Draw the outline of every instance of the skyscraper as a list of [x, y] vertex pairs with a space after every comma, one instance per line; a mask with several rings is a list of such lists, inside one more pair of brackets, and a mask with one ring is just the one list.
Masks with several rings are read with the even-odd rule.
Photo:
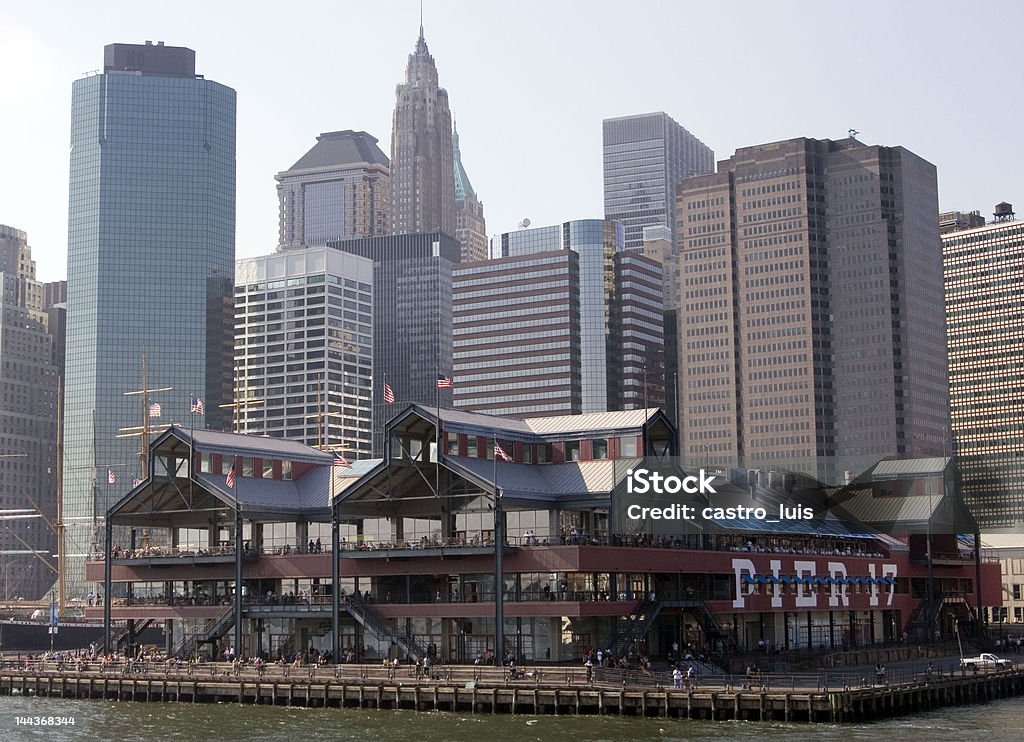
[[235, 269], [237, 393], [240, 399], [235, 426], [238, 432], [277, 437], [343, 452], [349, 458], [370, 458], [372, 448], [372, 301], [373, 261], [322, 246], [239, 260]]
[[461, 244], [462, 262], [484, 260], [488, 258], [488, 241], [482, 203], [477, 196], [471, 184], [462, 162], [458, 134], [453, 123], [453, 144], [456, 215], [456, 237]]
[[35, 266], [25, 232], [0, 224], [0, 401], [0, 508], [7, 510], [25, 510], [28, 517], [6, 520], [0, 534], [0, 549], [4, 554], [3, 594], [6, 601], [19, 597], [38, 600], [54, 581], [55, 575], [48, 566], [56, 539], [48, 524], [56, 520], [56, 490], [55, 486], [58, 371], [54, 354], [54, 340], [48, 328], [48, 318], [43, 305], [43, 285], [36, 279]]
[[663, 112], [606, 119], [603, 123], [604, 198], [605, 218], [621, 221], [625, 228], [624, 247], [629, 250], [643, 245], [643, 228], [653, 226], [666, 226], [675, 231], [675, 187], [683, 178], [714, 172], [714, 152], [696, 137]]
[[788, 465], [832, 482], [847, 469], [857, 474], [879, 458], [942, 454], [948, 415], [944, 310], [935, 297], [942, 295], [942, 258], [937, 226], [937, 189], [935, 167], [902, 147], [867, 146], [851, 138], [843, 141], [796, 139], [740, 149], [713, 174], [687, 179], [677, 188], [677, 240], [681, 303], [677, 317], [682, 454], [726, 466]]
[[[189, 423], [191, 397], [204, 399], [207, 426], [220, 429], [229, 417], [219, 405], [232, 399], [236, 91], [196, 74], [194, 50], [148, 42], [144, 45], [114, 44], [104, 47], [104, 72], [79, 79], [73, 84], [70, 171], [67, 341], [64, 448], [64, 568], [67, 595], [84, 595], [83, 559], [102, 539], [97, 526], [110, 504], [125, 494], [143, 472], [138, 434], [152, 424]], [[151, 417], [143, 398], [160, 404], [161, 418]], [[125, 396], [144, 386], [169, 390]], [[142, 375], [144, 353], [148, 368]]]
[[1024, 372], [1020, 360], [1024, 352], [1024, 325], [1021, 321], [1020, 298], [1020, 277], [1024, 268], [1024, 222], [1015, 221], [1010, 204], [997, 205], [995, 221], [987, 225], [950, 232], [942, 236], [945, 267], [945, 290], [948, 333], [950, 395], [953, 439], [962, 471], [964, 499], [976, 519], [983, 528], [1018, 527], [1024, 519], [1024, 430], [1019, 421], [1024, 400]]
[[289, 169], [276, 175], [279, 204], [279, 248], [322, 245], [334, 240], [390, 234], [390, 191], [389, 160], [377, 145], [377, 139], [363, 131], [346, 130], [321, 134], [312, 148]]
[[438, 75], [434, 60], [428, 50], [421, 27], [415, 50], [408, 58], [405, 82], [397, 86], [392, 135], [391, 162], [393, 233], [398, 234], [441, 232], [452, 237], [456, 235], [455, 190], [453, 160], [452, 125], [447, 92], [438, 86]]
[[456, 267], [453, 290], [455, 346], [455, 405], [476, 411], [523, 416], [587, 413], [661, 405], [663, 401], [662, 283], [660, 263], [636, 250], [622, 250], [622, 225], [612, 220], [582, 220], [500, 234], [491, 247], [496, 258]]
[[[447, 407], [452, 407], [452, 387], [440, 388], [437, 383], [439, 374], [451, 378], [452, 370], [452, 267], [459, 262], [460, 252], [458, 242], [451, 236], [435, 232], [348, 240], [331, 243], [330, 247], [373, 261], [373, 406], [374, 456], [382, 455], [384, 426], [391, 416], [410, 402]], [[396, 397], [391, 405], [384, 400], [385, 379]], [[359, 305], [359, 322], [365, 312]]]

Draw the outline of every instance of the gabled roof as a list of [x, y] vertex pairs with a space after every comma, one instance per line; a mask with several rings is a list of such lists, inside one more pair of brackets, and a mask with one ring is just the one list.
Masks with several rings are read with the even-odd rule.
[[269, 457], [282, 460], [318, 464], [331, 463], [332, 457], [330, 453], [324, 452], [301, 443], [278, 438], [205, 430], [176, 427], [169, 430], [166, 434], [173, 434], [186, 442], [191, 439], [195, 448], [202, 452], [229, 454], [241, 456]]
[[389, 159], [377, 145], [378, 140], [364, 131], [346, 130], [319, 134], [315, 145], [289, 169], [290, 171], [335, 168], [366, 163], [389, 166]]

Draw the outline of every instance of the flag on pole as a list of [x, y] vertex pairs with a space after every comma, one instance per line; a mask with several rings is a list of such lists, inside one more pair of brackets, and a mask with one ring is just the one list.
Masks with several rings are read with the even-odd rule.
[[351, 469], [352, 467], [351, 463], [347, 460], [341, 452], [335, 452], [332, 464], [332, 468], [336, 467], [344, 469]]
[[383, 396], [386, 404], [393, 404], [396, 399], [395, 394], [393, 390], [389, 384], [385, 380], [384, 385]]
[[148, 412], [148, 416], [151, 418], [161, 418], [161, 407], [160, 403], [155, 402], [150, 404]]
[[116, 478], [115, 474], [112, 469], [108, 468], [107, 473], [107, 483], [112, 485], [116, 483]]
[[233, 465], [226, 477], [226, 486], [229, 488], [234, 488], [236, 479], [235, 474], [235, 469]]
[[443, 374], [437, 373], [437, 379], [436, 384], [437, 388], [453, 388], [453, 383], [451, 378]]
[[192, 397], [191, 400], [191, 410], [190, 410], [192, 414], [204, 415], [204, 404], [201, 398], [196, 397]]
[[494, 450], [495, 456], [503, 461], [508, 462], [512, 462], [513, 460], [511, 456], [501, 447], [499, 443], [495, 439]]

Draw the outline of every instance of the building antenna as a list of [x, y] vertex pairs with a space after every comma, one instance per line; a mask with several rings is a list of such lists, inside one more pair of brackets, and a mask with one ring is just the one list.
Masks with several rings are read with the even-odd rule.
[[851, 139], [855, 139], [856, 137], [860, 132], [853, 128], [849, 128], [848, 131], [849, 136]]

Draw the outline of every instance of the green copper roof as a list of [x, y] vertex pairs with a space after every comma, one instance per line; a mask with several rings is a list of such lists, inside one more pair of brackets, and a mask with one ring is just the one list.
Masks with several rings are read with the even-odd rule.
[[464, 201], [467, 195], [475, 195], [467, 174], [462, 164], [457, 129], [453, 123], [453, 152], [455, 187], [455, 195], [456, 201]]

